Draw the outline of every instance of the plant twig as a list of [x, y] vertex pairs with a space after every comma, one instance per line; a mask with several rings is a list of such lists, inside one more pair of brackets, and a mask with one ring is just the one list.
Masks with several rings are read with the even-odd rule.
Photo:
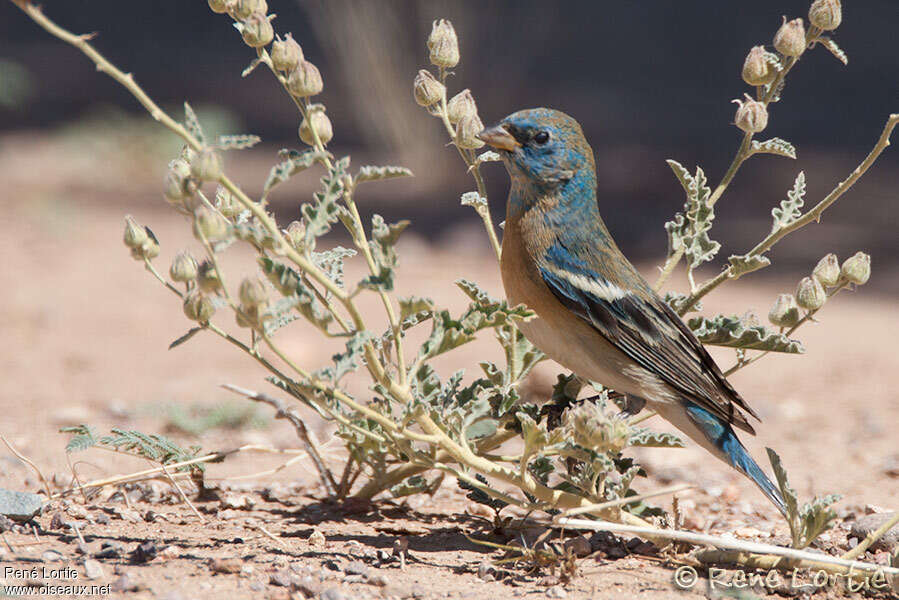
[[175, 489], [181, 498], [187, 505], [195, 515], [199, 519], [201, 523], [205, 523], [206, 519], [202, 516], [170, 473], [165, 464], [161, 464], [160, 467], [168, 480]]
[[264, 403], [273, 407], [276, 412], [276, 418], [283, 418], [291, 423], [318, 471], [324, 488], [329, 496], [336, 495], [337, 485], [331, 472], [322, 459], [317, 442], [309, 431], [300, 417], [285, 405], [282, 400], [266, 394], [250, 390], [231, 384], [221, 384], [223, 388], [254, 401]]
[[873, 544], [887, 533], [891, 529], [899, 523], [899, 511], [896, 514], [876, 530], [871, 533], [854, 548], [842, 555], [843, 560], [853, 560], [868, 550]]
[[601, 503], [587, 505], [567, 510], [554, 517], [554, 521], [563, 518], [569, 518], [578, 515], [590, 513], [637, 502], [651, 498], [675, 493], [695, 488], [696, 486], [692, 484], [678, 484], [680, 485], [671, 486], [643, 494], [625, 497]]
[[10, 442], [0, 433], [0, 439], [13, 455], [30, 466], [37, 475], [44, 487], [48, 500], [52, 497], [51, 489], [47, 480], [43, 475], [41, 471], [34, 462], [14, 448]]

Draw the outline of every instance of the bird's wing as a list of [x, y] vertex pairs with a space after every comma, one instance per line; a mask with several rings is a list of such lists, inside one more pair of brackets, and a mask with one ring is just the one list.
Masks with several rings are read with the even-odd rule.
[[[616, 269], [603, 268], [595, 261], [586, 261], [570, 252], [557, 240], [538, 263], [538, 270], [548, 288], [565, 307], [589, 323], [606, 339], [637, 364], [655, 375], [694, 402], [749, 433], [756, 433], [745, 417], [735, 406], [741, 408], [757, 419], [759, 418], [727, 381], [707, 351], [673, 310], [646, 285], [641, 277], [625, 259], [616, 260]], [[621, 270], [630, 271], [641, 285], [638, 289], [622, 284]]]

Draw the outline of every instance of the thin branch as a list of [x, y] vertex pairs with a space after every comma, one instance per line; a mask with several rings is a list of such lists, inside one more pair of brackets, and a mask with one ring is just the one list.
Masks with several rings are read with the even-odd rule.
[[30, 459], [21, 453], [0, 433], [0, 439], [13, 455], [20, 460], [24, 462], [32, 468], [37, 475], [45, 489], [48, 499], [52, 497], [51, 489], [48, 481], [44, 476], [36, 464]]
[[282, 400], [263, 393], [245, 389], [232, 384], [221, 384], [223, 388], [254, 401], [264, 403], [273, 407], [276, 412], [276, 418], [283, 418], [291, 423], [318, 471], [323, 485], [328, 495], [333, 497], [336, 493], [337, 485], [330, 470], [324, 463], [316, 441], [310, 433], [301, 418], [284, 404]]
[[845, 560], [853, 560], [867, 551], [867, 549], [883, 536], [891, 529], [899, 523], [899, 512], [897, 512], [880, 527], [871, 533], [861, 542], [854, 548], [841, 556]]

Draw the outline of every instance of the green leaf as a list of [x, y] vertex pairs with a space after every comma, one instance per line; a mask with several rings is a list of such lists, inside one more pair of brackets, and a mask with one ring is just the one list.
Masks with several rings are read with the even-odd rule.
[[340, 379], [346, 375], [357, 370], [359, 366], [357, 360], [364, 358], [364, 345], [373, 338], [372, 334], [367, 331], [358, 331], [346, 342], [346, 351], [342, 353], [338, 353], [332, 356], [335, 366], [330, 377], [335, 384], [339, 383]]
[[182, 344], [190, 339], [197, 333], [203, 330], [203, 327], [192, 327], [189, 331], [172, 342], [168, 347], [169, 351], [170, 350]]
[[[667, 291], [663, 299], [667, 304], [679, 314], [682, 309], [687, 303], [690, 297], [686, 294], [672, 291]], [[701, 301], [696, 301], [688, 312], [693, 312], [702, 310], [702, 305]]]
[[400, 498], [421, 493], [432, 494], [439, 485], [442, 480], [442, 476], [435, 479], [434, 482], [428, 482], [422, 475], [414, 475], [402, 482], [390, 488], [390, 493], [393, 498]]
[[344, 259], [353, 256], [357, 254], [356, 250], [345, 248], [341, 246], [337, 246], [328, 251], [320, 252], [312, 252], [311, 256], [314, 263], [327, 274], [329, 278], [337, 285], [342, 288], [344, 287]]
[[411, 170], [405, 167], [391, 166], [362, 166], [353, 181], [357, 183], [403, 177], [410, 177], [414, 176]]
[[766, 267], [771, 264], [770, 259], [761, 255], [733, 255], [728, 258], [731, 268], [731, 277], [736, 278], [746, 274]]
[[264, 331], [267, 336], [272, 336], [278, 331], [292, 322], [301, 318], [293, 312], [299, 302], [299, 297], [295, 295], [278, 299], [275, 303], [270, 303], [262, 314]]
[[306, 225], [305, 234], [305, 247], [312, 249], [315, 245], [316, 238], [330, 231], [331, 225], [337, 221], [341, 213], [347, 211], [337, 204], [344, 192], [346, 170], [349, 166], [349, 157], [344, 157], [334, 163], [328, 173], [321, 178], [322, 189], [314, 194], [314, 203], [305, 203], [300, 207]]
[[[479, 488], [472, 485], [461, 479], [457, 479], [457, 484], [461, 489], [469, 491], [466, 497], [476, 503], [483, 504], [498, 512], [509, 504], [503, 500], [491, 496]], [[482, 475], [478, 473], [475, 476], [476, 480], [489, 488], [488, 480]]]
[[664, 432], [658, 432], [643, 428], [635, 428], [631, 433], [628, 444], [629, 446], [646, 447], [655, 447], [676, 448], [685, 447], [684, 442], [675, 434]]
[[771, 233], [775, 232], [795, 222], [802, 214], [801, 210], [804, 204], [804, 197], [806, 193], [806, 179], [803, 171], [800, 171], [795, 180], [792, 188], [787, 194], [787, 199], [782, 201], [779, 206], [772, 209], [773, 223]]
[[399, 298], [400, 314], [400, 319], [404, 320], [418, 313], [429, 312], [434, 309], [434, 302], [429, 298], [414, 296]]
[[838, 45], [834, 40], [826, 36], [819, 36], [817, 40], [836, 58], [845, 65], [848, 65], [848, 57], [846, 54]]
[[711, 345], [796, 354], [805, 353], [802, 343], [760, 325], [748, 325], [744, 319], [736, 316], [718, 315], [711, 319], [701, 316], [692, 318], [687, 322], [688, 326], [702, 343]]
[[234, 149], [238, 150], [251, 148], [260, 142], [261, 138], [259, 136], [250, 134], [240, 134], [238, 135], [222, 135], [218, 137], [216, 145], [219, 149], [226, 150]]
[[82, 424], [77, 426], [73, 426], [63, 427], [59, 429], [59, 433], [67, 433], [74, 434], [65, 447], [67, 453], [82, 451], [94, 446], [98, 443], [93, 430], [89, 425]]
[[260, 257], [258, 261], [263, 272], [279, 292], [285, 296], [296, 296], [295, 308], [306, 319], [321, 330], [327, 333], [329, 323], [333, 320], [332, 316], [304, 282], [298, 273], [288, 266], [274, 261], [267, 257]]
[[751, 154], [762, 153], [767, 153], [787, 157], [795, 160], [797, 156], [795, 147], [791, 143], [779, 138], [774, 138], [761, 142], [753, 140], [751, 144]]
[[407, 220], [388, 225], [380, 215], [374, 214], [372, 218], [372, 238], [369, 243], [372, 256], [379, 269], [378, 274], [367, 276], [359, 285], [363, 287], [385, 291], [392, 291], [394, 283], [394, 271], [398, 261], [398, 257], [394, 247], [400, 235], [411, 223]]
[[830, 506], [840, 500], [842, 496], [838, 494], [832, 494], [821, 497], [816, 497], [810, 503], [806, 503], [799, 512], [799, 518], [803, 532], [803, 546], [808, 546], [824, 532], [831, 527], [833, 521], [837, 519], [837, 513]]
[[283, 149], [279, 151], [279, 157], [283, 160], [272, 168], [266, 181], [263, 187], [263, 197], [267, 196], [271, 190], [277, 185], [287, 180], [294, 175], [310, 167], [317, 162], [323, 161], [325, 157], [330, 156], [326, 153], [321, 153], [316, 150], [308, 150], [301, 153], [295, 150]]
[[691, 269], [713, 259], [720, 249], [720, 244], [710, 239], [708, 233], [715, 217], [713, 208], [710, 203], [711, 190], [707, 184], [707, 179], [702, 169], [697, 167], [695, 175], [691, 175], [681, 164], [673, 160], [667, 162], [684, 189], [687, 197], [682, 213], [677, 213], [672, 220], [664, 224], [668, 235], [668, 256], [683, 250]]
[[[110, 434], [99, 439], [98, 444], [120, 452], [142, 457], [161, 464], [169, 464], [187, 461], [197, 457], [201, 448], [197, 446], [183, 448], [164, 436], [157, 434], [146, 434], [141, 431], [112, 428]], [[200, 470], [204, 468], [201, 463], [187, 467], [183, 467], [179, 470], [195, 469]]]
[[795, 524], [794, 521], [798, 519], [798, 499], [795, 490], [789, 485], [788, 476], [780, 458], [774, 450], [770, 448], [766, 448], [770, 463], [774, 472], [775, 477], [786, 507], [787, 517], [792, 530]]
[[185, 120], [185, 126], [188, 131], [201, 145], [206, 146], [206, 139], [196, 114], [188, 102], [184, 102]]

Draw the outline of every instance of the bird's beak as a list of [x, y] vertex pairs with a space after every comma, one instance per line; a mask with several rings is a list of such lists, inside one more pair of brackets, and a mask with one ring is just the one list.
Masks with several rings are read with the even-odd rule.
[[486, 129], [477, 134], [478, 138], [490, 146], [502, 150], [511, 152], [522, 145], [511, 135], [508, 130], [501, 126], [496, 126]]

